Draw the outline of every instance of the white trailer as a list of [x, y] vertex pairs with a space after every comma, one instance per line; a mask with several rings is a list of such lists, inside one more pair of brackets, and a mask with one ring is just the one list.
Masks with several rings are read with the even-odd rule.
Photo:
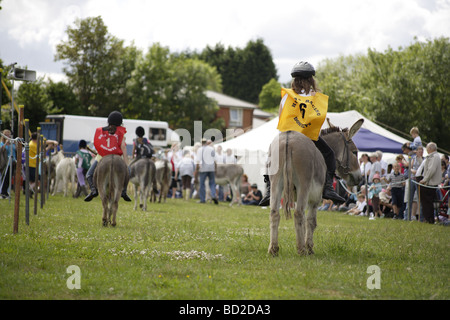
[[[79, 141], [84, 140], [93, 148], [93, 140], [96, 128], [107, 126], [107, 118], [70, 115], [48, 115], [45, 122], [41, 122], [40, 125], [42, 134], [48, 139], [55, 140], [63, 144], [63, 149], [65, 153], [75, 153], [79, 148]], [[152, 144], [156, 148], [163, 148], [175, 142], [180, 140], [179, 136], [172, 130], [169, 127], [168, 123], [163, 121], [138, 120], [132, 119], [123, 119], [123, 125], [127, 130], [126, 139], [128, 155], [131, 155], [133, 143], [133, 140], [136, 138], [135, 129], [140, 126], [144, 128], [145, 132], [145, 136]]]

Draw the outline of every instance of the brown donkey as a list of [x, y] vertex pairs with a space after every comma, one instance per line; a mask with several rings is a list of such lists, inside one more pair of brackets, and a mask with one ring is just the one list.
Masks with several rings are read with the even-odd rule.
[[[270, 214], [270, 242], [268, 252], [276, 256], [279, 250], [278, 239], [278, 228], [280, 220], [279, 209], [283, 190], [283, 205], [287, 219], [291, 218], [291, 204], [296, 203], [294, 218], [298, 253], [302, 255], [313, 254], [313, 233], [317, 224], [317, 209], [321, 203], [323, 190], [326, 174], [326, 166], [324, 158], [311, 139], [298, 132], [290, 131], [280, 133], [273, 141], [270, 147], [269, 154], [268, 168], [271, 183]], [[351, 139], [361, 127], [364, 119], [359, 119], [351, 128], [342, 130], [333, 126], [321, 132], [322, 137], [334, 151], [336, 159], [338, 174], [348, 182], [349, 186], [357, 184], [361, 178], [357, 156], [357, 149]], [[306, 218], [306, 211], [309, 212]]]
[[121, 156], [115, 155], [107, 155], [100, 160], [94, 174], [94, 180], [98, 189], [99, 194], [102, 201], [103, 211], [103, 226], [107, 227], [109, 222], [113, 227], [116, 226], [116, 215], [118, 208], [118, 202], [121, 197], [122, 190], [128, 185], [129, 177], [129, 173], [128, 168]]

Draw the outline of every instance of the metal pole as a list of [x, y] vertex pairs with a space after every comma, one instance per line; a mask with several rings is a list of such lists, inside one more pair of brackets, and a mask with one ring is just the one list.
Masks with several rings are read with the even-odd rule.
[[[15, 82], [16, 81], [12, 80], [11, 97], [11, 133], [13, 137], [14, 135], [14, 86]], [[13, 69], [14, 71], [14, 67], [13, 65]]]
[[41, 128], [39, 126], [37, 129], [37, 144], [36, 159], [35, 178], [34, 197], [34, 215], [37, 215], [37, 206], [38, 190], [38, 186], [39, 178], [38, 180], [39, 174], [39, 165], [40, 145], [40, 141], [39, 136], [40, 138], [40, 132]]
[[[17, 161], [15, 177], [15, 182], [14, 186], [15, 188], [15, 195], [14, 218], [14, 224], [13, 233], [16, 234], [18, 233], [19, 214], [20, 204], [20, 191], [21, 187], [20, 183], [21, 179], [21, 164], [19, 167], [19, 162]], [[23, 138], [23, 126], [24, 110], [24, 106], [20, 104], [19, 108], [18, 127], [18, 136], [20, 139]], [[21, 159], [22, 153], [22, 143], [18, 142], [16, 145], [17, 159]], [[12, 146], [11, 148], [11, 155], [12, 153]]]
[[368, 190], [368, 185], [367, 178], [368, 178], [366, 174], [366, 164], [364, 164], [364, 171], [365, 187], [365, 191], [366, 207], [366, 213], [369, 218], [369, 207]]
[[52, 151], [50, 151], [49, 154], [47, 168], [48, 168], [47, 173], [47, 181], [46, 196], [47, 201], [49, 198], [49, 193], [51, 181], [51, 165]]
[[44, 189], [44, 153], [45, 149], [44, 138], [42, 134], [40, 136], [41, 149], [40, 158], [40, 197], [41, 209], [43, 208], [45, 200]]
[[412, 191], [412, 187], [411, 174], [412, 159], [411, 155], [408, 155], [408, 161], [409, 165], [408, 170], [408, 188], [409, 192], [408, 197], [408, 221], [412, 220], [411, 219], [412, 205], [412, 200], [414, 195]]
[[[3, 70], [4, 69], [0, 68], [0, 109], [2, 105], [2, 95], [3, 85], [2, 87], [3, 82], [2, 77]], [[0, 131], [1, 129], [1, 116], [0, 118]]]
[[30, 184], [29, 177], [29, 139], [30, 141], [29, 132], [29, 120], [25, 118], [24, 122], [25, 126], [25, 176], [25, 210], [26, 224], [29, 225], [29, 211], [30, 207], [29, 200], [29, 182]]

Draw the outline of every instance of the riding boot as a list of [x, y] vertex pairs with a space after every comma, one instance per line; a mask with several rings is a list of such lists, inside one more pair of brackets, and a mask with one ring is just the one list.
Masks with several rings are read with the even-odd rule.
[[326, 175], [326, 180], [324, 185], [322, 198], [324, 199], [331, 200], [337, 204], [344, 203], [346, 200], [336, 193], [333, 187], [333, 181], [334, 173], [328, 171]]
[[270, 184], [270, 180], [268, 175], [264, 175], [264, 181], [266, 184], [266, 193], [264, 197], [263, 197], [259, 203], [259, 206], [269, 206], [270, 204], [270, 189], [271, 185]]
[[125, 187], [122, 192], [121, 196], [125, 201], [130, 202], [132, 201], [127, 194], [127, 188]]
[[93, 180], [93, 176], [87, 176], [86, 179], [87, 180], [91, 191], [83, 201], [90, 202], [93, 198], [98, 196], [98, 192], [97, 189], [94, 184]]

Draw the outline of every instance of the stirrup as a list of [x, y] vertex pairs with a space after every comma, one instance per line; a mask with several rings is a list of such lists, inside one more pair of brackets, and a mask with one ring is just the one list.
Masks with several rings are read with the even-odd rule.
[[269, 206], [270, 204], [270, 192], [267, 192], [267, 193], [261, 200], [258, 205], [259, 206]]

